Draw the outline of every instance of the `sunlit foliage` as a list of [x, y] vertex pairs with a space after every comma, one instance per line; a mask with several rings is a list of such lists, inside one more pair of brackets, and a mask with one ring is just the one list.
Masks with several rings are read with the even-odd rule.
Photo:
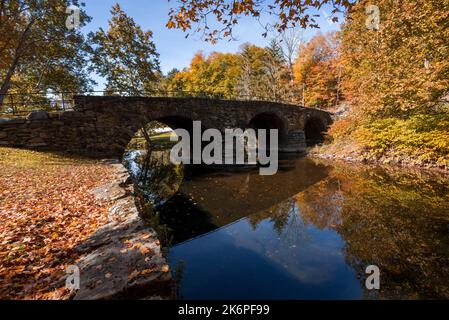
[[412, 114], [416, 114], [432, 112], [438, 105], [441, 98], [449, 89], [449, 1], [445, 0], [427, 1], [423, 0], [401, 1], [382, 0], [376, 2], [381, 14], [380, 30], [366, 28], [367, 15], [365, 10], [370, 1], [361, 1], [348, 12], [347, 20], [342, 29], [342, 54], [345, 67], [344, 89], [351, 98], [355, 109], [361, 113], [378, 117], [393, 116], [408, 116]]
[[197, 94], [202, 92], [225, 97], [232, 97], [237, 94], [236, 90], [238, 78], [240, 74], [240, 68], [241, 62], [238, 56], [233, 54], [213, 53], [206, 58], [203, 53], [198, 52], [191, 61], [189, 68], [182, 71], [173, 76], [169, 88], [170, 91], [188, 94]]
[[315, 106], [325, 108], [329, 108], [335, 106], [338, 102], [339, 79], [341, 70], [339, 51], [339, 42], [337, 33], [330, 33], [326, 35], [319, 34], [300, 47], [298, 57], [294, 66], [294, 80], [296, 85], [303, 96], [302, 100], [306, 106]]
[[5, 0], [0, 2], [0, 107], [5, 97], [4, 94], [15, 92], [23, 93], [52, 90], [57, 91], [70, 91], [85, 90], [91, 88], [91, 82], [85, 68], [87, 64], [86, 52], [87, 46], [86, 41], [79, 29], [70, 29], [66, 27], [66, 9], [72, 4], [80, 7], [80, 28], [90, 21], [79, 1], [53, 0], [44, 1], [36, 0]]
[[111, 10], [112, 18], [109, 22], [109, 29], [106, 31], [101, 28], [95, 33], [91, 33], [90, 36], [93, 46], [92, 57], [93, 69], [106, 79], [106, 90], [110, 93], [116, 93], [124, 95], [141, 95], [155, 89], [159, 76], [160, 71], [159, 60], [159, 55], [156, 50], [156, 46], [152, 40], [153, 34], [151, 31], [143, 31], [141, 27], [116, 4]]
[[290, 27], [300, 26], [304, 28], [309, 27], [318, 27], [317, 18], [321, 14], [318, 12], [324, 5], [328, 5], [332, 7], [332, 21], [338, 21], [336, 14], [351, 6], [356, 0], [321, 0], [317, 1], [301, 0], [294, 1], [288, 0], [277, 0], [273, 1], [261, 0], [240, 0], [236, 1], [222, 0], [202, 0], [196, 1], [180, 0], [170, 11], [167, 27], [172, 28], [178, 28], [184, 31], [192, 31], [202, 33], [204, 39], [208, 41], [215, 42], [219, 39], [233, 36], [233, 29], [241, 18], [245, 16], [249, 16], [259, 20], [262, 14], [268, 14], [276, 18], [274, 24], [266, 24], [264, 36], [266, 36], [269, 29], [274, 29], [278, 31], [282, 31]]

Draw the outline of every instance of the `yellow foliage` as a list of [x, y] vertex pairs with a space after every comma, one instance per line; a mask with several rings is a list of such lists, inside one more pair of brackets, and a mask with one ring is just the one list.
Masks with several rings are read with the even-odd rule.
[[334, 138], [343, 141], [350, 137], [355, 139], [358, 149], [363, 150], [362, 157], [373, 160], [377, 159], [405, 161], [420, 165], [431, 164], [436, 164], [441, 167], [449, 168], [449, 114], [444, 113], [435, 115], [421, 115], [413, 116], [407, 119], [388, 118], [362, 122], [355, 126], [353, 120], [344, 119], [336, 122], [333, 127], [330, 133]]
[[448, 91], [449, 83], [449, 0], [436, 0], [430, 1], [424, 0], [402, 1], [381, 0], [374, 3], [380, 8], [380, 30], [366, 28], [366, 8], [371, 2], [367, 0], [362, 0], [347, 13], [347, 21], [342, 28], [342, 60], [345, 67], [343, 85], [346, 95], [351, 98], [351, 102], [358, 113], [372, 115], [377, 117], [408, 116], [413, 114], [426, 113], [434, 109], [443, 95]]
[[237, 81], [240, 75], [240, 61], [238, 56], [233, 54], [228, 54], [215, 52], [206, 57], [200, 52], [195, 55], [191, 61], [189, 68], [176, 74], [169, 85], [169, 90], [175, 92], [179, 91], [197, 93], [207, 93], [225, 96], [226, 97], [232, 96], [236, 94]]

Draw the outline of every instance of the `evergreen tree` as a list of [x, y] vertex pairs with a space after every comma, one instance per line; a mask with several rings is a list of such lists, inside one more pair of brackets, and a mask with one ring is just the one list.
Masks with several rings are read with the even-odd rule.
[[277, 40], [272, 39], [269, 46], [266, 49], [266, 54], [263, 61], [265, 74], [264, 76], [266, 89], [265, 94], [272, 100], [277, 101], [288, 100], [289, 96], [289, 70], [282, 48]]

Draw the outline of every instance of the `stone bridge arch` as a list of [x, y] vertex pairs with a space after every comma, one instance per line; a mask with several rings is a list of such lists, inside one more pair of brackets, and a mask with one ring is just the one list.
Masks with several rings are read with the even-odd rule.
[[0, 145], [33, 148], [45, 148], [104, 157], [122, 157], [127, 145], [137, 131], [151, 121], [160, 121], [173, 128], [188, 128], [193, 121], [201, 121], [203, 129], [215, 128], [223, 131], [228, 128], [238, 128], [245, 129], [252, 126], [275, 128], [280, 130], [281, 141], [280, 152], [304, 152], [306, 148], [306, 140], [305, 129], [310, 119], [319, 119], [322, 128], [327, 128], [332, 121], [330, 114], [325, 111], [280, 103], [261, 101], [244, 101], [201, 98], [136, 97], [102, 96], [76, 96], [74, 110], [61, 113], [48, 113], [31, 114], [26, 118], [6, 120], [0, 120]]
[[253, 116], [249, 122], [249, 127], [255, 129], [264, 129], [268, 130], [273, 129], [277, 129], [278, 131], [279, 144], [284, 145], [288, 143], [288, 139], [289, 127], [288, 120], [283, 117], [279, 112], [273, 112], [267, 111], [269, 112], [257, 112], [257, 114]]

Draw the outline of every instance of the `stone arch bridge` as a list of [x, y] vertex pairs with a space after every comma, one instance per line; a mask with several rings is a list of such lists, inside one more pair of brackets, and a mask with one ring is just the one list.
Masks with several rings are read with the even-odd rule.
[[201, 121], [203, 129], [215, 128], [223, 131], [227, 128], [279, 129], [280, 152], [304, 152], [308, 143], [318, 142], [332, 121], [329, 113], [321, 110], [273, 102], [225, 100], [202, 98], [129, 97], [105, 96], [75, 96], [74, 110], [60, 113], [33, 112], [25, 118], [0, 119], [0, 146], [31, 148], [44, 148], [102, 157], [121, 157], [127, 145], [136, 132], [149, 122], [159, 121], [174, 129], [180, 128], [189, 129], [194, 121]]

